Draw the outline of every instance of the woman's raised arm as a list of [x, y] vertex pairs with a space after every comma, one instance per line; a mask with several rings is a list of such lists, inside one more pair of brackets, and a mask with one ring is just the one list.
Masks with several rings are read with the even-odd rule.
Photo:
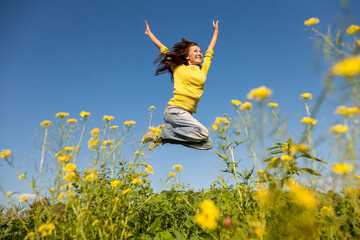
[[150, 28], [146, 20], [145, 19], [146, 29], [145, 33], [160, 50], [164, 45], [151, 33]]
[[219, 31], [218, 25], [218, 21], [217, 20], [216, 25], [214, 21], [213, 22], [214, 33], [211, 41], [209, 45], [208, 50], [214, 50], [214, 48], [216, 44]]

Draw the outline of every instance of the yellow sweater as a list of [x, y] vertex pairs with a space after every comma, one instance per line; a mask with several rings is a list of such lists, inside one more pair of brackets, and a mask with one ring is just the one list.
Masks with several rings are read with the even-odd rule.
[[[203, 93], [205, 83], [207, 74], [212, 60], [213, 54], [213, 50], [207, 50], [203, 59], [203, 64], [200, 66], [190, 66], [182, 65], [178, 66], [173, 70], [174, 86], [174, 97], [167, 104], [179, 106], [192, 113], [196, 113], [197, 106]], [[165, 53], [169, 52], [168, 48], [164, 46], [160, 49], [161, 53]]]

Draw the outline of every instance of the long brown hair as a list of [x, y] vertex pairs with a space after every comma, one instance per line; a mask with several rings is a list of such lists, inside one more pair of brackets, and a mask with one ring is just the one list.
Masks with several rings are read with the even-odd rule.
[[176, 68], [178, 66], [183, 64], [188, 66], [188, 62], [186, 58], [189, 54], [189, 48], [192, 46], [198, 46], [198, 44], [194, 42], [192, 42], [182, 37], [182, 41], [175, 44], [174, 45], [170, 52], [164, 54], [162, 53], [157, 57], [154, 63], [158, 63], [158, 64], [155, 75], [156, 76], [163, 73], [169, 72], [171, 74], [171, 78], [173, 81], [173, 72], [172, 70]]

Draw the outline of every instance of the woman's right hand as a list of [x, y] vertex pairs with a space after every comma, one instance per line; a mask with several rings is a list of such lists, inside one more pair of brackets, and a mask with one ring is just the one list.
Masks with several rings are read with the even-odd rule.
[[149, 36], [150, 32], [151, 34], [150, 28], [146, 20], [145, 19], [146, 29], [145, 34]]

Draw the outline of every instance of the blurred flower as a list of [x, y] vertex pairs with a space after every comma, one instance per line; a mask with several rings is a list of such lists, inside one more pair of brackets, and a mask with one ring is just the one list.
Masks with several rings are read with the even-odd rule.
[[69, 152], [74, 150], [76, 148], [74, 147], [64, 147], [63, 149], [64, 151], [68, 151]]
[[58, 195], [57, 199], [60, 201], [64, 198], [64, 193], [62, 193]]
[[133, 234], [129, 232], [125, 231], [124, 236], [125, 240], [126, 239], [132, 236]]
[[116, 125], [112, 126], [111, 125], [110, 129], [117, 129], [119, 127]]
[[52, 122], [47, 120], [42, 122], [41, 123], [40, 125], [44, 127], [51, 126], [52, 124]]
[[320, 22], [318, 18], [311, 18], [307, 20], [304, 22], [304, 25], [311, 26], [315, 24], [318, 24]]
[[337, 134], [342, 133], [347, 133], [348, 131], [348, 127], [340, 124], [336, 125], [335, 125], [330, 128], [330, 132], [331, 131]]
[[112, 140], [105, 140], [104, 142], [103, 140], [103, 145], [109, 145], [114, 141]]
[[98, 176], [97, 173], [97, 171], [93, 171], [85, 177], [85, 181], [89, 181], [96, 180]]
[[281, 156], [281, 160], [286, 161], [290, 161], [294, 160], [294, 157], [290, 155], [286, 154], [285, 154]]
[[131, 191], [131, 188], [129, 188], [127, 189], [122, 191], [122, 195], [124, 195]]
[[159, 128], [150, 127], [150, 129], [154, 134], [155, 136], [159, 136], [159, 134], [163, 131]]
[[44, 237], [52, 235], [55, 228], [54, 224], [52, 223], [47, 223], [42, 225], [38, 228], [38, 232], [41, 233], [41, 236]]
[[55, 117], [63, 118], [68, 116], [69, 114], [70, 113], [60, 112], [56, 114]]
[[309, 117], [304, 117], [301, 121], [302, 124], [306, 124], [304, 123], [315, 125], [317, 122], [318, 121]]
[[90, 138], [88, 142], [88, 148], [92, 150], [96, 150], [96, 147], [99, 145], [100, 141], [99, 139]]
[[120, 184], [120, 180], [115, 180], [110, 182], [110, 186], [114, 188], [118, 186]]
[[12, 193], [13, 192], [9, 191], [7, 193], [7, 197], [10, 197]]
[[89, 112], [82, 111], [80, 114], [81, 117], [85, 118], [91, 115]]
[[99, 223], [101, 222], [97, 219], [95, 219], [91, 225], [94, 226], [98, 224]]
[[70, 123], [77, 123], [77, 120], [75, 119], [68, 119], [67, 122]]
[[126, 121], [123, 123], [129, 127], [132, 125], [133, 125], [137, 122], [130, 120], [132, 121]]
[[226, 189], [227, 187], [227, 185], [223, 184], [221, 184], [219, 185]]
[[358, 175], [354, 175], [354, 177], [358, 180], [360, 180], [360, 176]]
[[346, 174], [350, 171], [353, 170], [354, 167], [352, 165], [348, 165], [344, 163], [338, 163], [336, 164], [331, 164], [333, 165], [333, 169], [335, 173], [340, 174]]
[[67, 172], [65, 176], [64, 175], [64, 180], [68, 182], [78, 182], [79, 180], [79, 176], [74, 172]]
[[360, 112], [359, 108], [355, 107], [352, 107], [348, 108], [344, 106], [340, 106], [335, 110], [335, 114], [339, 114], [344, 117], [354, 117], [354, 115], [359, 113]]
[[268, 106], [273, 108], [274, 107], [278, 107], [278, 104], [276, 103], [269, 103]]
[[174, 164], [173, 169], [178, 169], [176, 170], [181, 171], [183, 169], [181, 165], [175, 165]]
[[18, 177], [20, 180], [24, 178], [24, 174], [20, 174]]
[[0, 158], [5, 158], [9, 156], [11, 152], [9, 149], [3, 149], [0, 153]]
[[247, 98], [250, 99], [254, 99], [258, 102], [260, 102], [262, 100], [267, 99], [271, 96], [272, 92], [272, 90], [265, 87], [266, 86], [261, 86], [261, 87], [253, 89], [247, 94]]
[[360, 45], [360, 40], [356, 40], [356, 43], [359, 47]]
[[137, 177], [132, 180], [132, 184], [135, 184], [133, 185], [140, 183], [138, 184], [142, 183], [142, 180]]
[[268, 201], [269, 197], [269, 193], [265, 188], [261, 187], [259, 187], [259, 189], [255, 191], [255, 195], [254, 196], [257, 201], [261, 203], [264, 203]]
[[151, 106], [150, 105], [149, 110], [150, 110], [154, 109], [153, 110], [157, 109], [153, 106]]
[[307, 209], [311, 209], [316, 208], [317, 204], [316, 199], [313, 194], [309, 191], [305, 189], [295, 186], [294, 186], [290, 193], [290, 195], [293, 201], [296, 205], [301, 206]]
[[238, 100], [231, 100], [232, 104], [236, 106], [241, 105], [241, 102]]
[[213, 124], [212, 127], [215, 131], [216, 130], [218, 129], [218, 125], [217, 124]]
[[254, 227], [254, 231], [257, 236], [257, 237], [262, 238], [266, 233], [265, 229], [263, 225], [260, 221], [251, 221], [251, 225]]
[[145, 172], [147, 172], [149, 174], [153, 175], [154, 173], [154, 171], [149, 168], [145, 168]]
[[358, 74], [360, 73], [360, 56], [353, 56], [338, 62], [332, 67], [332, 73], [341, 77], [353, 77]]
[[19, 199], [19, 203], [20, 202], [26, 201], [28, 197], [26, 196], [28, 195], [24, 195]]
[[300, 98], [307, 99], [311, 100], [312, 98], [312, 94], [308, 93], [304, 93], [300, 95], [302, 97]]
[[219, 209], [216, 206], [212, 200], [204, 200], [200, 205], [201, 212], [195, 215], [195, 219], [197, 224], [201, 227], [205, 229], [214, 229], [218, 226], [217, 225], [216, 219], [219, 217], [220, 213]]
[[324, 207], [321, 208], [321, 213], [325, 215], [330, 216], [334, 215], [334, 212], [332, 208], [324, 206]]
[[100, 133], [100, 129], [98, 128], [94, 128], [93, 130], [92, 128], [91, 135], [94, 136], [95, 136], [99, 134]]
[[75, 170], [76, 166], [75, 164], [69, 163], [62, 169], [65, 171], [69, 172], [73, 172]]
[[348, 35], [353, 34], [354, 34], [359, 31], [360, 31], [360, 26], [356, 25], [351, 25], [346, 31], [346, 32]]
[[169, 172], [169, 177], [175, 177], [175, 174], [171, 172]]
[[240, 108], [241, 111], [247, 110], [251, 110], [252, 108], [252, 104], [250, 102], [246, 102], [242, 104]]
[[290, 148], [291, 153], [301, 152], [305, 152], [309, 151], [309, 149], [306, 145], [302, 144], [298, 144], [300, 145], [292, 145]]
[[104, 115], [103, 120], [108, 121], [110, 121], [114, 119], [114, 117], [112, 116]]

